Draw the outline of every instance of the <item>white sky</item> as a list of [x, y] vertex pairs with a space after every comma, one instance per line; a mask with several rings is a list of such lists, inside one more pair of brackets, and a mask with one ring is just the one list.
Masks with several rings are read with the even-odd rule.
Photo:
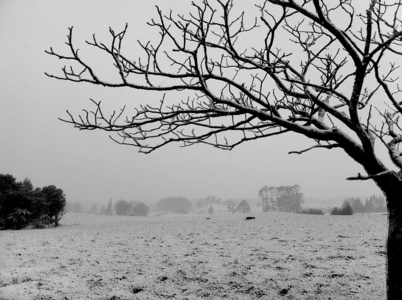
[[80, 1], [48, 0], [0, 0], [0, 160], [0, 173], [10, 173], [20, 180], [29, 177], [36, 188], [52, 184], [63, 189], [69, 201], [95, 201], [105, 204], [110, 198], [154, 202], [164, 197], [177, 195], [195, 199], [212, 195], [225, 199], [257, 198], [260, 187], [267, 185], [288, 185], [299, 184], [307, 198], [329, 198], [379, 194], [379, 189], [371, 182], [349, 182], [344, 179], [364, 171], [340, 150], [318, 150], [302, 155], [287, 155], [288, 151], [299, 150], [312, 145], [307, 139], [293, 135], [261, 140], [243, 145], [229, 152], [201, 145], [181, 149], [178, 144], [163, 148], [149, 155], [138, 154], [136, 148], [120, 146], [112, 142], [104, 132], [80, 132], [69, 125], [59, 121], [57, 117], [66, 117], [65, 109], [77, 114], [83, 108], [90, 108], [89, 98], [99, 100], [118, 109], [124, 102], [133, 107], [139, 99], [160, 97], [133, 90], [110, 90], [94, 86], [58, 81], [45, 76], [44, 71], [61, 74], [59, 61], [43, 52], [51, 46], [57, 51], [66, 53], [65, 41], [68, 27], [73, 25], [77, 44], [91, 38], [92, 33], [108, 38], [108, 27], [112, 26], [118, 32], [128, 21], [129, 35], [134, 41], [138, 38], [146, 41], [155, 31], [149, 29], [145, 22], [156, 16], [155, 4], [174, 9], [184, 9], [191, 2], [182, 0], [113, 1], [107, 0]]

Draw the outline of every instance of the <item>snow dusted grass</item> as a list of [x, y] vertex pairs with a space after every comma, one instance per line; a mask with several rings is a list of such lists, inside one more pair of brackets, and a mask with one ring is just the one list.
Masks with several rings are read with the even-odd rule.
[[257, 220], [245, 221], [243, 215], [164, 215], [145, 218], [75, 214], [66, 214], [62, 220], [62, 227], [38, 230], [0, 231], [0, 300], [66, 300], [91, 299], [114, 300], [143, 299], [350, 299], [385, 299], [385, 242], [387, 217], [383, 215], [321, 216], [280, 213], [253, 213]]

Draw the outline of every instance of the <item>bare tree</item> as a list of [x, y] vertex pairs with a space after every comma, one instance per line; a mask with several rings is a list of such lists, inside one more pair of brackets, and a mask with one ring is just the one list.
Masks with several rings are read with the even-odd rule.
[[227, 208], [229, 213], [233, 214], [234, 213], [236, 209], [236, 205], [234, 201], [231, 199], [227, 201], [226, 202]]
[[[185, 146], [202, 143], [229, 150], [243, 142], [293, 132], [306, 136], [315, 143], [309, 148], [290, 152], [300, 154], [316, 148], [330, 149], [339, 148], [364, 168], [366, 174], [354, 176], [350, 180], [373, 180], [386, 195], [389, 215], [389, 229], [387, 243], [387, 287], [388, 299], [402, 299], [402, 189], [402, 154], [398, 147], [402, 140], [400, 117], [402, 110], [398, 80], [402, 48], [401, 0], [373, 0], [365, 2], [366, 8], [361, 12], [356, 9], [357, 0], [266, 0], [247, 12], [238, 11], [233, 0], [202, 0], [192, 4], [194, 10], [187, 16], [165, 15], [157, 8], [157, 17], [148, 24], [159, 30], [160, 38], [156, 43], [140, 43], [144, 55], [135, 61], [127, 56], [128, 51], [123, 47], [127, 26], [119, 33], [110, 29], [111, 41], [107, 45], [97, 40], [95, 35], [86, 44], [110, 56], [119, 79], [114, 82], [104, 81], [96, 68], [80, 55], [73, 42], [73, 28], [69, 29], [67, 43], [70, 54], [60, 54], [51, 48], [46, 52], [55, 57], [72, 63], [71, 67], [64, 67], [61, 75], [47, 75], [54, 78], [75, 82], [83, 82], [110, 87], [130, 87], [134, 89], [165, 92], [180, 91], [185, 99], [178, 103], [163, 96], [158, 106], [140, 104], [132, 115], [123, 108], [110, 114], [105, 112], [99, 102], [93, 101], [94, 109], [76, 117], [69, 113], [67, 121], [82, 130], [104, 130], [113, 133], [112, 138], [118, 143], [138, 147], [140, 152], [147, 153], [173, 142], [178, 142]], [[387, 149], [395, 169], [390, 169], [385, 165], [384, 158], [380, 158], [376, 141]]]

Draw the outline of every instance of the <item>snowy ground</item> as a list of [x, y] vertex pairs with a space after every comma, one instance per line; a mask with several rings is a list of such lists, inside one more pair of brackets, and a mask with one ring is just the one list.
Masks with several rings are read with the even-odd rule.
[[387, 217], [383, 215], [319, 216], [278, 213], [253, 213], [257, 220], [245, 221], [243, 215], [216, 214], [211, 216], [198, 214], [153, 216], [146, 218], [68, 214], [63, 217], [61, 227], [38, 230], [0, 231], [0, 300], [58, 300], [99, 299], [106, 300], [151, 299], [371, 299], [385, 299], [385, 242]]

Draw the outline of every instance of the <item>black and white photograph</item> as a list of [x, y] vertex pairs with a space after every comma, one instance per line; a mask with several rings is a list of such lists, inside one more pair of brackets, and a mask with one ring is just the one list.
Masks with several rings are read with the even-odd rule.
[[192, 300], [272, 300], [402, 300], [402, 69], [402, 0], [146, 0], [0, 0], [0, 300], [152, 300], [169, 299]]

